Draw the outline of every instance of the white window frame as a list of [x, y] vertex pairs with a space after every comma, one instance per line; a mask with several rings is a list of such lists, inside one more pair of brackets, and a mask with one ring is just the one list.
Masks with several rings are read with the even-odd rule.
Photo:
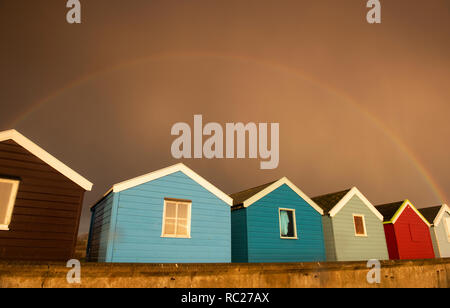
[[[365, 220], [365, 215], [361, 214], [353, 214], [352, 217], [352, 224], [353, 222], [355, 236], [360, 237], [367, 237], [367, 230]], [[355, 220], [355, 217], [361, 217], [362, 219], [364, 230], [364, 234], [358, 234], [357, 232]]]
[[[161, 237], [164, 238], [191, 238], [191, 217], [192, 201], [184, 200], [172, 199], [166, 198], [168, 199], [164, 199], [163, 214], [162, 228]], [[189, 205], [188, 206], [187, 228], [187, 235], [181, 235], [183, 236], [175, 235], [170, 235], [164, 234], [166, 218], [166, 207], [167, 203], [185, 204]], [[176, 214], [177, 219], [176, 221], [175, 230], [176, 230], [178, 222], [178, 215]], [[176, 208], [176, 213], [178, 213], [178, 205]]]
[[12, 191], [7, 205], [6, 218], [5, 216], [6, 224], [1, 224], [0, 222], [0, 231], [9, 231], [9, 226], [11, 222], [12, 215], [16, 199], [20, 181], [18, 180], [4, 178], [0, 178], [0, 183], [4, 183], [13, 184]]
[[[296, 216], [295, 209], [285, 208], [280, 208], [278, 209], [279, 217], [279, 223], [280, 239], [286, 239], [297, 240], [298, 238], [297, 227], [296, 220]], [[293, 219], [294, 233], [294, 237], [291, 237], [283, 236], [281, 230], [281, 211], [288, 211], [292, 212]]]
[[445, 219], [444, 217], [444, 224], [447, 234], [447, 239], [449, 243], [450, 241], [450, 217], [446, 217]]

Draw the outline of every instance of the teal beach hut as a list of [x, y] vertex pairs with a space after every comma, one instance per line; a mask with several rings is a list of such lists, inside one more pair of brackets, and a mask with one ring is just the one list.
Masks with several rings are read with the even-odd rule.
[[91, 209], [92, 215], [87, 252], [88, 261], [105, 262], [151, 263], [231, 263], [231, 229], [230, 207], [233, 201], [230, 197], [183, 164], [178, 164], [114, 185]]
[[383, 217], [380, 213], [355, 186], [354, 188], [338, 192], [312, 198], [324, 211], [323, 222], [327, 261], [358, 261], [374, 259], [381, 260], [387, 260], [389, 258], [383, 225]]
[[325, 260], [325, 249], [321, 218], [323, 213], [322, 209], [288, 179], [284, 178], [277, 181], [229, 195], [234, 199], [231, 214], [232, 246], [232, 262], [244, 263], [249, 262], [309, 262]]

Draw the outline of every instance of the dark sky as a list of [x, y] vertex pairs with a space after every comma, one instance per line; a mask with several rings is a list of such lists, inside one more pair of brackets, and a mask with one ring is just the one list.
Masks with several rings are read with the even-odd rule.
[[331, 192], [356, 186], [375, 204], [409, 198], [418, 208], [450, 201], [450, 124], [450, 0], [413, 1], [409, 0], [382, 1], [382, 25], [371, 25], [366, 22], [366, 0], [253, 1], [183, 0], [82, 0], [82, 25], [68, 25], [65, 20], [66, 0], [0, 0], [0, 130], [15, 128], [94, 183], [94, 190], [86, 194], [80, 232], [88, 232], [89, 208], [112, 184], [179, 162], [172, 158], [170, 128], [177, 122], [193, 123], [193, 114], [202, 114], [205, 122], [275, 122], [280, 123], [280, 166], [274, 170], [259, 170], [259, 160], [183, 160], [186, 164], [226, 192], [230, 193], [286, 176], [310, 196]]

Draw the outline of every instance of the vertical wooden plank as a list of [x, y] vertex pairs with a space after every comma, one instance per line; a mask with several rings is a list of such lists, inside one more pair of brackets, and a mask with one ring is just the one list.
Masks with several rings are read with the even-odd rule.
[[76, 248], [78, 237], [78, 233], [80, 221], [81, 214], [83, 202], [84, 200], [84, 191], [81, 191], [79, 199], [79, 202], [77, 210], [77, 214], [74, 227], [73, 243], [70, 255], [70, 257], [71, 259], [74, 255]]
[[113, 195], [113, 200], [111, 216], [110, 228], [109, 235], [107, 241], [107, 247], [106, 262], [114, 262], [114, 248], [116, 237], [115, 235], [116, 233], [117, 220], [119, 203], [120, 197], [120, 193], [112, 193]]
[[89, 230], [87, 245], [86, 250], [86, 259], [87, 261], [91, 261], [91, 257], [90, 253], [92, 242], [93, 228], [94, 224], [95, 212], [95, 207], [91, 209], [91, 218]]

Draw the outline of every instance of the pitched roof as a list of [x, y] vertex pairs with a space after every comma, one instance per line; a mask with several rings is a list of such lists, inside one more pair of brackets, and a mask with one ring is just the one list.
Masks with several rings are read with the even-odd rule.
[[233, 198], [233, 205], [240, 205], [244, 207], [248, 207], [273, 191], [277, 189], [283, 185], [287, 185], [291, 189], [299, 196], [304, 200], [313, 208], [319, 213], [323, 216], [323, 210], [294, 184], [290, 180], [283, 176], [280, 180], [262, 185], [236, 193], [230, 195], [231, 198]]
[[346, 189], [348, 190], [338, 191], [340, 192], [331, 193], [319, 196], [313, 197], [312, 200], [322, 208], [324, 212], [324, 214], [328, 214], [339, 202], [351, 189]]
[[418, 209], [421, 214], [432, 224], [440, 211], [442, 207], [442, 205], [438, 205], [440, 206], [435, 206], [426, 208]]
[[14, 129], [10, 130], [0, 132], [0, 142], [8, 140], [12, 140], [40, 159], [59, 172], [87, 191], [91, 191], [93, 184], [89, 181], [60, 161], [27, 138]]
[[115, 184], [111, 188], [107, 193], [91, 207], [91, 209], [95, 207], [99, 202], [111, 192], [118, 192], [132, 188], [137, 186], [157, 179], [177, 172], [181, 172], [215, 195], [229, 205], [232, 206], [233, 200], [229, 196], [188, 167], [182, 163], [180, 163], [141, 176], [125, 181]]
[[313, 200], [315, 202], [323, 209], [324, 213], [332, 217], [338, 214], [353, 197], [358, 197], [361, 202], [381, 221], [383, 221], [383, 216], [372, 204], [358, 189], [357, 187], [353, 187], [353, 188], [341, 191], [320, 196], [314, 197]]
[[273, 181], [269, 183], [268, 183], [255, 187], [249, 189], [234, 193], [229, 195], [233, 200], [233, 205], [239, 205], [243, 204], [244, 201], [255, 195], [269, 186], [276, 182], [277, 181]]
[[430, 223], [414, 205], [407, 199], [406, 200], [387, 204], [376, 206], [376, 208], [384, 217], [384, 223], [392, 223], [394, 224], [401, 215], [406, 208], [411, 208], [430, 228]]
[[382, 214], [384, 218], [384, 222], [388, 222], [392, 220], [392, 219], [395, 214], [403, 204], [406, 201], [402, 200], [404, 201], [401, 201], [385, 204], [375, 206], [376, 209]]

